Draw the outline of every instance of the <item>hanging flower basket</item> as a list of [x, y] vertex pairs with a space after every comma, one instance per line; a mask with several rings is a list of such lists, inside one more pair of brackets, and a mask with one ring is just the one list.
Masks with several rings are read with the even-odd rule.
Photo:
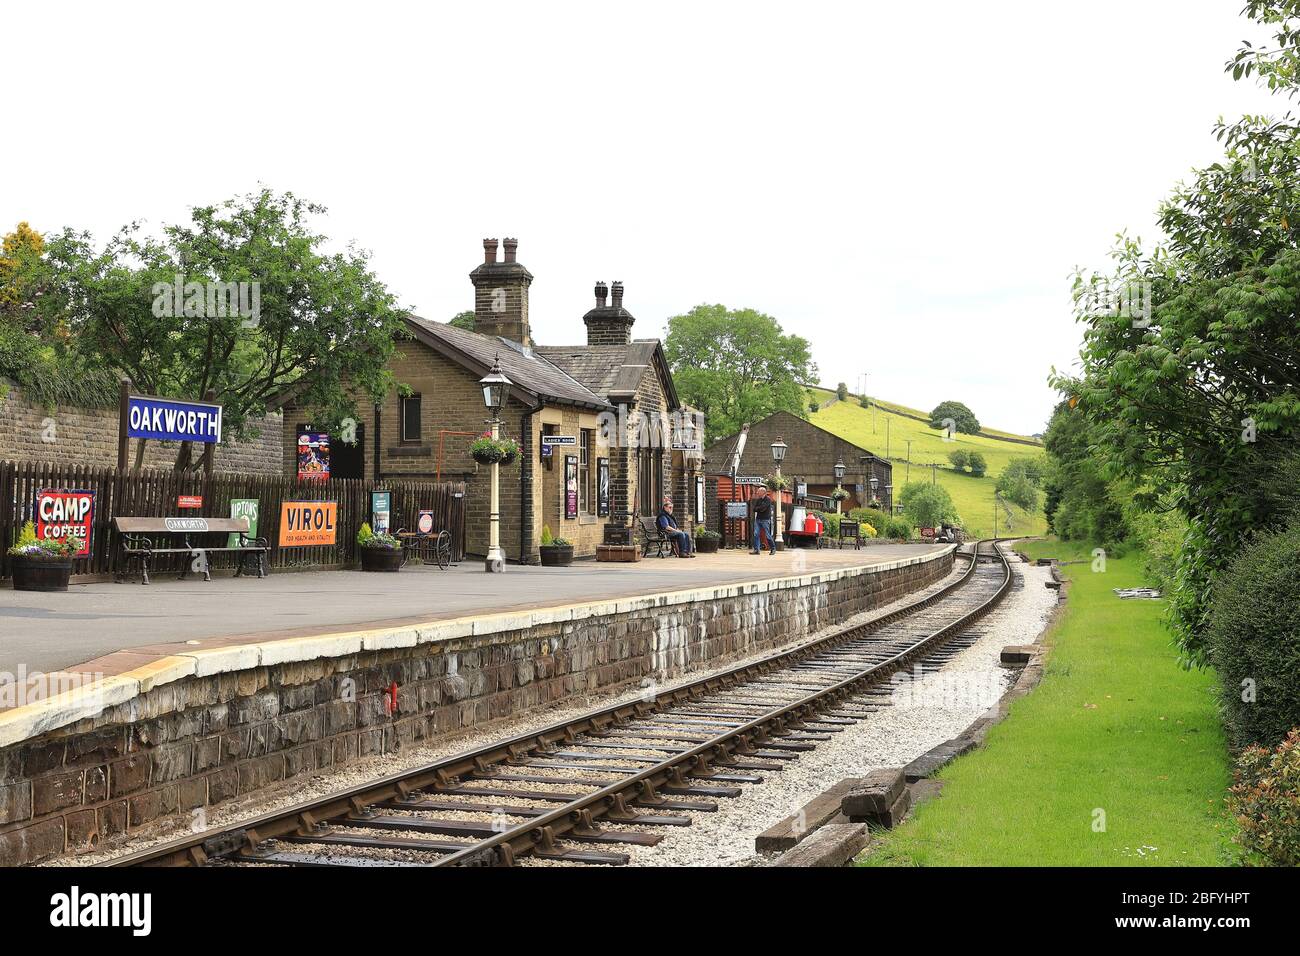
[[475, 439], [470, 446], [471, 457], [478, 463], [484, 465], [498, 464], [510, 465], [519, 457], [519, 447], [517, 442], [512, 439], [506, 438], [493, 439], [488, 433]]
[[764, 483], [770, 491], [783, 491], [790, 488], [790, 481], [787, 477], [771, 474], [764, 477]]

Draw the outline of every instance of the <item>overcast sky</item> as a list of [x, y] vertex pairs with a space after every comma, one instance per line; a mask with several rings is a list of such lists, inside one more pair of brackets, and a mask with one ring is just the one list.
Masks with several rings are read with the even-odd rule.
[[1153, 236], [1156, 204], [1192, 168], [1218, 158], [1211, 123], [1246, 112], [1284, 112], [1286, 104], [1221, 70], [1241, 38], [1261, 34], [1238, 14], [1240, 0], [1091, 0], [1087, 3], [985, 2], [810, 4], [718, 3], [493, 3], [432, 7], [364, 4], [27, 4], [5, 10], [6, 104], [0, 182], [0, 228], [25, 220], [41, 231], [72, 224], [104, 239], [133, 218], [155, 225], [185, 219], [188, 208], [269, 185], [329, 206], [324, 232], [373, 250], [375, 269], [407, 306], [441, 321], [473, 305], [468, 273], [481, 259], [481, 238], [517, 236], [520, 260], [533, 272], [532, 329], [541, 344], [581, 343], [594, 280], [623, 280], [637, 338], [662, 335], [667, 318], [704, 301], [760, 309], [810, 340], [823, 384], [867, 379], [870, 394], [926, 409], [949, 397], [967, 402], [986, 425], [1028, 433], [1041, 430], [1053, 404], [1047, 370], [1073, 362], [1080, 334], [1070, 315], [1069, 275], [1074, 265], [1103, 266], [1116, 231]]

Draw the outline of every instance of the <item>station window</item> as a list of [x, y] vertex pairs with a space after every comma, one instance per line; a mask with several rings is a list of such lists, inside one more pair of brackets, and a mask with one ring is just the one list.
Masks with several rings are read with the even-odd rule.
[[592, 461], [593, 429], [580, 429], [579, 465], [579, 491], [580, 499], [579, 510], [586, 513], [596, 514], [596, 497], [592, 484], [592, 470], [589, 463]]
[[418, 393], [412, 395], [399, 397], [399, 413], [401, 442], [417, 442], [421, 441], [421, 397]]

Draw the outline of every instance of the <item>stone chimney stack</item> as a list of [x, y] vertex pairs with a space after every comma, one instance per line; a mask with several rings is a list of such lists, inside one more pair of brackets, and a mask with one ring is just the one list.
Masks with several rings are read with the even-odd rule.
[[631, 340], [631, 327], [636, 319], [622, 306], [623, 292], [623, 283], [616, 280], [608, 290], [612, 295], [612, 301], [607, 306], [606, 301], [607, 288], [603, 280], [595, 286], [596, 306], [583, 317], [588, 330], [588, 346], [609, 345], [628, 345]]
[[504, 261], [497, 261], [498, 240], [484, 239], [484, 262], [469, 274], [475, 289], [475, 331], [481, 334], [506, 338], [526, 346], [532, 346], [529, 324], [528, 294], [533, 275], [516, 260], [517, 239], [507, 238], [502, 241], [504, 248]]

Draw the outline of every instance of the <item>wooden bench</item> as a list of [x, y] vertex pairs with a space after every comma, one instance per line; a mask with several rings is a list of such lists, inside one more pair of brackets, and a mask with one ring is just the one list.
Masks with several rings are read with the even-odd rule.
[[[191, 571], [203, 573], [205, 582], [211, 580], [208, 555], [214, 552], [233, 552], [239, 555], [235, 576], [240, 576], [254, 561], [258, 578], [267, 576], [266, 557], [270, 549], [268, 539], [248, 537], [249, 523], [248, 518], [175, 517], [115, 517], [112, 524], [120, 537], [124, 559], [124, 567], [119, 568], [116, 577], [118, 583], [122, 583], [132, 560], [139, 565], [143, 584], [149, 584], [149, 565], [155, 555], [185, 554], [192, 558], [181, 571], [182, 579]], [[191, 542], [191, 537], [206, 534], [239, 534], [237, 546], [196, 544]], [[182, 543], [178, 545], [171, 544], [172, 536], [178, 536]], [[163, 536], [159, 542], [152, 536]]]
[[643, 536], [643, 548], [642, 555], [647, 557], [652, 547], [657, 548], [657, 557], [664, 558], [673, 556], [673, 539], [657, 526], [657, 518], [650, 518], [637, 515], [637, 519]]
[[853, 541], [855, 550], [862, 548], [862, 540], [860, 522], [856, 520], [841, 518], [839, 527], [838, 546], [842, 550], [845, 539], [850, 539]]

